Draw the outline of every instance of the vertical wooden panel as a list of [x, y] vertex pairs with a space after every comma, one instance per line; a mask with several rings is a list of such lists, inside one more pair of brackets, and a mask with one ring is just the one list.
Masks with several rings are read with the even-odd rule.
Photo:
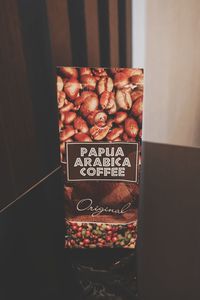
[[98, 12], [98, 0], [85, 0], [85, 15], [86, 33], [87, 51], [87, 55], [88, 65], [93, 66], [100, 66], [100, 62], [99, 35]]
[[119, 41], [118, 22], [118, 2], [115, 0], [110, 0], [108, 1], [109, 19], [109, 25], [110, 43], [110, 65], [113, 66], [119, 66]]
[[126, 67], [126, 19], [125, 4], [126, 0], [118, 0], [118, 12], [119, 10], [118, 19], [118, 29], [119, 39], [119, 43], [118, 48], [119, 46], [119, 66], [122, 67]]
[[[30, 98], [29, 100], [32, 104], [33, 117], [32, 121], [37, 139], [36, 142], [38, 149], [38, 153], [40, 160], [40, 164], [37, 170], [37, 175], [40, 179], [56, 168], [59, 164], [58, 145], [58, 128], [56, 95], [56, 91], [55, 68], [53, 68], [52, 61], [49, 32], [48, 28], [47, 9], [44, 1], [18, 0], [18, 6], [20, 18], [23, 49], [26, 62], [28, 84], [30, 91]], [[33, 152], [31, 156], [35, 156]]]
[[72, 57], [73, 65], [76, 66], [85, 66], [87, 65], [86, 38], [85, 22], [84, 7], [84, 0], [80, 0], [76, 1], [72, 0], [68, 0], [69, 19], [70, 25], [71, 40], [70, 40], [72, 51]]
[[49, 30], [50, 34], [53, 62], [54, 66], [61, 65], [71, 65], [72, 63], [72, 58], [70, 38], [70, 28], [68, 10], [68, 4], [67, 0], [61, 0], [57, 1], [53, 0], [46, 0], [47, 10], [49, 25]]
[[125, 21], [126, 35], [126, 65], [127, 67], [131, 67], [132, 65], [132, 0], [125, 0], [125, 18], [124, 23]]
[[[34, 127], [32, 122], [33, 116], [32, 104], [30, 100], [30, 94], [28, 85], [26, 65], [23, 53], [22, 42], [21, 38], [19, 16], [18, 18], [17, 2], [13, 0], [13, 1], [1, 1], [0, 20], [1, 20], [0, 29], [1, 42], [0, 51], [1, 65], [0, 80], [2, 88], [1, 91], [1, 121], [4, 138], [2, 139], [7, 146], [7, 153], [14, 180], [7, 178], [8, 182], [3, 184], [11, 187], [9, 188], [15, 193], [11, 195], [17, 197], [35, 178], [37, 173], [39, 162], [38, 150], [36, 142], [37, 137], [34, 131]], [[4, 205], [15, 199], [10, 199], [8, 195], [4, 195]], [[4, 170], [1, 169], [1, 178], [5, 179], [4, 174]]]
[[98, 1], [98, 12], [99, 26], [99, 30], [100, 50], [100, 56], [101, 66], [110, 66], [110, 55], [109, 46], [110, 42], [109, 33], [109, 20], [108, 5], [108, 1], [106, 0], [100, 0], [102, 1]]

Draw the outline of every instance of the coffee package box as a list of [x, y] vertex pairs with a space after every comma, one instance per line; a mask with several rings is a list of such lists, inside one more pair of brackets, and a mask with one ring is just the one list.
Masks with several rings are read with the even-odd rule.
[[59, 115], [60, 156], [64, 179], [65, 211], [65, 221], [66, 227], [65, 248], [135, 248], [137, 236], [137, 223], [141, 161], [142, 122], [143, 102], [143, 70], [138, 68], [80, 68], [59, 66], [57, 70], [57, 99]]

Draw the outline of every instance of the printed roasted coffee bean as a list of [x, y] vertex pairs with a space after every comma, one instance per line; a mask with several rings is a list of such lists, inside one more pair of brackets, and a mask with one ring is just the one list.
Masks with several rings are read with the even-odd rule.
[[74, 128], [83, 133], [88, 133], [89, 129], [89, 128], [86, 121], [81, 117], [76, 117], [74, 121]]
[[60, 114], [74, 110], [74, 104], [71, 102], [65, 99], [64, 102], [64, 106], [62, 106], [62, 108], [60, 110]]
[[108, 75], [105, 69], [103, 68], [94, 68], [93, 70], [92, 68], [92, 73], [99, 79], [104, 76], [105, 77], [109, 76]]
[[85, 133], [78, 133], [74, 135], [74, 139], [77, 141], [82, 142], [91, 142], [92, 141], [89, 135]]
[[128, 114], [126, 112], [120, 111], [118, 112], [117, 112], [115, 116], [114, 121], [116, 124], [120, 124], [123, 123], [128, 116]]
[[69, 112], [63, 112], [61, 115], [61, 121], [66, 125], [70, 124], [75, 120], [77, 115], [76, 114], [76, 113], [72, 111], [67, 111]]
[[142, 86], [143, 86], [143, 78], [144, 80], [143, 74], [139, 74], [141, 75], [135, 75], [131, 77], [131, 83], [135, 85]]
[[142, 115], [143, 107], [143, 101], [142, 97], [139, 97], [134, 103], [132, 107], [132, 111], [134, 115], [134, 116], [138, 117], [141, 113]]
[[83, 101], [81, 105], [80, 110], [81, 114], [85, 117], [87, 117], [90, 113], [95, 111], [96, 110], [97, 110], [99, 103], [97, 95], [94, 93], [92, 94], [84, 95], [83, 93], [81, 96], [83, 99]]
[[90, 68], [86, 67], [84, 68], [80, 68], [80, 76], [88, 75], [92, 75], [92, 72]]
[[116, 113], [117, 109], [117, 105], [115, 99], [115, 94], [112, 92], [104, 91], [106, 92], [103, 92], [100, 98], [100, 104], [103, 110], [104, 109], [105, 109], [109, 115], [114, 114]]
[[127, 133], [125, 131], [123, 134], [123, 140], [126, 142], [134, 142], [137, 140], [133, 137], [129, 137]]
[[92, 139], [97, 140], [95, 141], [100, 141], [104, 139], [107, 135], [110, 129], [111, 128], [107, 125], [105, 126], [101, 126], [100, 122], [99, 124], [97, 124], [92, 127], [91, 126], [90, 132]]
[[77, 97], [81, 86], [79, 82], [77, 81], [78, 80], [73, 78], [71, 79], [64, 84], [64, 90], [65, 94], [69, 97], [69, 99], [73, 100]]
[[113, 80], [109, 77], [103, 77], [98, 81], [97, 90], [100, 96], [104, 91], [106, 91], [111, 92], [113, 89]]
[[116, 101], [117, 105], [119, 108], [120, 109], [126, 110], [130, 110], [132, 105], [132, 101], [130, 93], [127, 89], [122, 89], [124, 90], [118, 90], [116, 93]]
[[137, 135], [139, 130], [137, 122], [132, 118], [127, 118], [125, 121], [125, 130], [129, 137], [135, 138]]
[[125, 68], [123, 71], [123, 73], [127, 75], [129, 78], [135, 75], [141, 75], [142, 73], [142, 69]]
[[76, 132], [76, 130], [71, 126], [67, 126], [65, 129], [60, 132], [60, 138], [61, 142], [63, 142], [72, 137]]
[[65, 98], [66, 96], [64, 92], [62, 91], [58, 92], [57, 93], [57, 98], [58, 108], [60, 109], [64, 106], [65, 102]]
[[121, 89], [125, 87], [129, 82], [129, 76], [123, 72], [117, 72], [115, 75], [114, 80], [114, 84], [117, 89]]
[[80, 79], [81, 82], [84, 88], [85, 88], [92, 91], [95, 90], [96, 86], [96, 78], [92, 75], [86, 74], [88, 75], [82, 75]]
[[138, 99], [138, 98], [143, 96], [143, 90], [139, 89], [135, 88], [137, 89], [134, 89], [131, 93], [131, 97], [133, 102]]
[[110, 131], [107, 135], [108, 136], [106, 136], [109, 141], [113, 141], [121, 136], [124, 131], [124, 128], [122, 127], [120, 128], [115, 128]]
[[63, 86], [64, 86], [62, 78], [59, 76], [57, 76], [57, 91], [60, 92], [63, 90]]
[[64, 76], [65, 77], [69, 79], [72, 78], [77, 78], [78, 76], [78, 72], [76, 68], [68, 67], [60, 67], [59, 69]]

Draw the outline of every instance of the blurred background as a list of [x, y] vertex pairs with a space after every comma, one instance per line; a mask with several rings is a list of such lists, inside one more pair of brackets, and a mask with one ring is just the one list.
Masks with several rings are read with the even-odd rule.
[[[200, 80], [200, 43], [199, 39], [200, 25], [200, 2], [196, 0], [167, 0], [1, 0], [0, 21], [0, 75], [1, 93], [0, 112], [1, 162], [0, 235], [2, 284], [1, 299], [12, 299], [14, 295], [23, 299], [63, 299], [66, 276], [72, 277], [71, 267], [63, 252], [63, 239], [64, 233], [63, 214], [62, 178], [60, 173], [55, 78], [55, 66], [60, 65], [72, 66], [145, 67], [145, 77], [143, 167], [138, 252], [138, 283], [141, 299], [191, 299], [200, 299], [199, 281], [200, 271], [199, 212], [200, 140]], [[73, 278], [67, 285], [67, 290], [78, 294], [78, 289]]]

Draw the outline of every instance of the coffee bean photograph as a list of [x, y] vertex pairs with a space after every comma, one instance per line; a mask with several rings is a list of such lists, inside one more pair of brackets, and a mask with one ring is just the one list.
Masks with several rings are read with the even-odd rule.
[[66, 300], [200, 300], [200, 130], [200, 39], [200, 1], [194, 0], [0, 0], [0, 82], [1, 90], [0, 113], [1, 161], [0, 234], [0, 300]]

